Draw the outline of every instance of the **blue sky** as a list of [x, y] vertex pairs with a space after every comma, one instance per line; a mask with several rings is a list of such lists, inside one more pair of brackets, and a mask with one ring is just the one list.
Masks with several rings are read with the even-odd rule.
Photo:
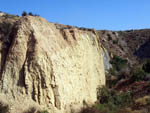
[[116, 30], [138, 29], [146, 28], [150, 28], [150, 0], [1, 0], [0, 3], [0, 11], [6, 12], [12, 14], [16, 14], [21, 15], [22, 11], [32, 12], [36, 14], [38, 14], [42, 17], [46, 18], [47, 20], [51, 22], [55, 22], [69, 25], [73, 25], [81, 27], [86, 27], [99, 29]]

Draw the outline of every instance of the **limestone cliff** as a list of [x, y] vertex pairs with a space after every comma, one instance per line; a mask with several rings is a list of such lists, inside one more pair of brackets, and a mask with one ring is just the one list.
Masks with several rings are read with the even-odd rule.
[[95, 102], [97, 98], [96, 95], [96, 88], [100, 85], [105, 85], [105, 78], [103, 60], [101, 51], [101, 47], [98, 36], [94, 30], [88, 31], [81, 30], [75, 27], [69, 28], [60, 28], [54, 24], [48, 22], [44, 19], [39, 17], [33, 17], [29, 16], [27, 17], [23, 17], [16, 21], [11, 28], [7, 32], [7, 39], [9, 43], [6, 44], [6, 35], [2, 35], [2, 31], [0, 32], [1, 36], [0, 41], [0, 78], [1, 94], [0, 92], [1, 99], [5, 100], [11, 107], [11, 113], [20, 113], [24, 110], [34, 105], [39, 106], [48, 110], [54, 113], [70, 113], [74, 109], [80, 109], [85, 102], [91, 104]]

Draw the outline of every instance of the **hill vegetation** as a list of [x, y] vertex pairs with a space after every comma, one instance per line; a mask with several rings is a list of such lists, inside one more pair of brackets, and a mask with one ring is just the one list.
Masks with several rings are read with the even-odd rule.
[[150, 85], [149, 87], [150, 81], [150, 54], [149, 56], [150, 51], [149, 46], [150, 32], [149, 28], [144, 30], [133, 30], [113, 32], [114, 31], [98, 31], [101, 41], [105, 48], [109, 51], [111, 58], [110, 64], [112, 64], [112, 68], [110, 68], [106, 74], [107, 81], [106, 82], [106, 86], [98, 88], [98, 102], [94, 105], [85, 109], [82, 110], [81, 113], [150, 113]]

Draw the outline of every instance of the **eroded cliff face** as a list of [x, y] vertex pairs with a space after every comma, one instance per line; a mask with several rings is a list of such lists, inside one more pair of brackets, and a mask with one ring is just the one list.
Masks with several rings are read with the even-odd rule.
[[55, 24], [47, 22], [46, 20], [39, 17], [33, 17], [29, 16], [27, 17], [22, 17], [16, 22], [12, 28], [8, 39], [10, 39], [9, 44], [5, 45], [4, 40], [0, 40], [0, 45], [1, 49], [0, 54], [0, 69], [1, 71], [0, 76], [1, 80], [0, 84], [1, 88], [1, 94], [0, 92], [1, 99], [5, 100], [11, 107], [12, 113], [21, 112], [26, 109], [34, 105], [45, 108], [54, 113], [70, 113], [74, 109], [80, 109], [83, 105], [83, 103], [91, 104], [95, 102], [97, 98], [96, 91], [97, 87], [105, 84], [105, 78], [103, 60], [101, 51], [101, 47], [98, 36], [94, 30], [88, 31], [84, 31], [73, 27], [71, 28], [58, 28]]

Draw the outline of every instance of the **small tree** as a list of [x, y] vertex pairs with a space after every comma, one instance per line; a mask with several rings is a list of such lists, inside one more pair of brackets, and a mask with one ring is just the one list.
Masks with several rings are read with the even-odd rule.
[[23, 11], [22, 14], [22, 16], [26, 16], [27, 15], [26, 11]]
[[28, 15], [33, 16], [33, 13], [31, 12], [30, 11]]

